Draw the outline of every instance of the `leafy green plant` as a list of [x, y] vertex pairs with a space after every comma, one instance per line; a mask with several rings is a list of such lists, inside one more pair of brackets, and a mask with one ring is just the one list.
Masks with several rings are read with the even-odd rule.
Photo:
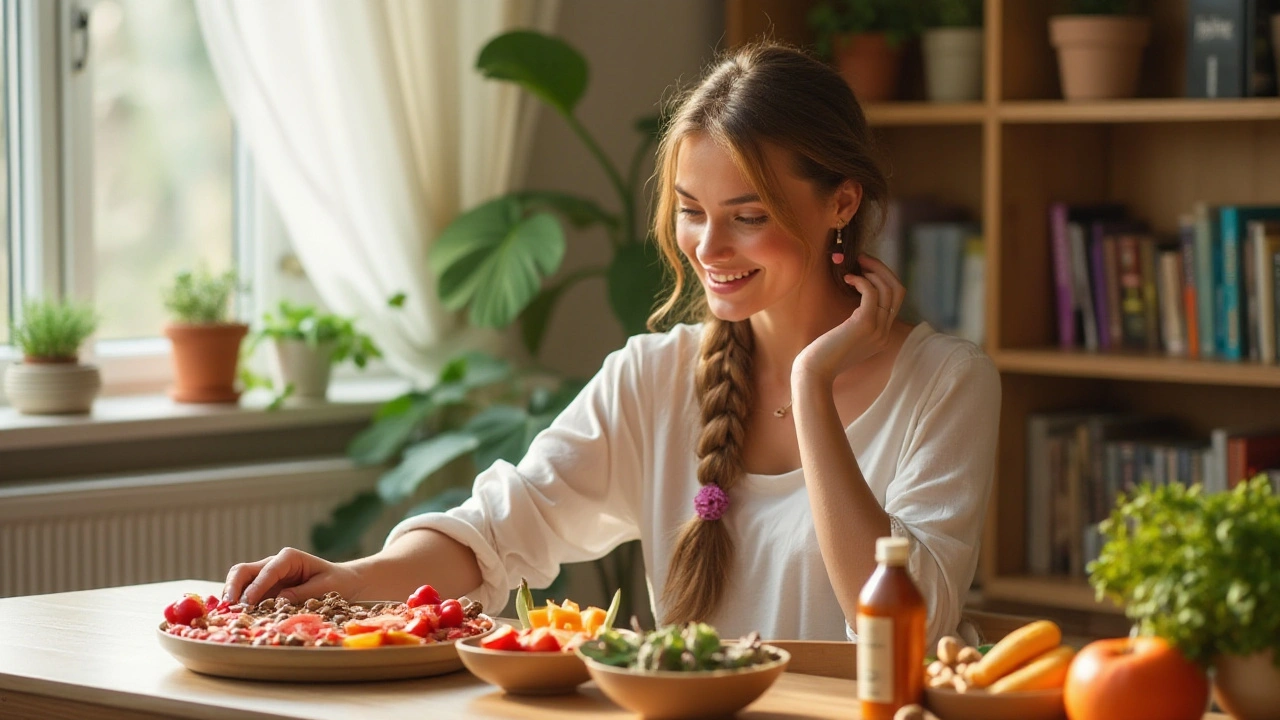
[[1120, 501], [1101, 529], [1108, 539], [1097, 560], [1089, 564], [1090, 579], [1100, 599], [1107, 596], [1124, 603], [1126, 615], [1138, 623], [1141, 633], [1165, 637], [1191, 659], [1208, 666], [1218, 654], [1247, 655], [1271, 648], [1280, 667], [1280, 498], [1263, 475], [1226, 492], [1206, 494], [1200, 486], [1171, 485], [1154, 488], [1145, 484]]
[[[640, 137], [624, 176], [573, 112], [587, 88], [588, 68], [585, 58], [573, 47], [554, 37], [523, 30], [501, 34], [487, 43], [478, 56], [477, 68], [485, 77], [517, 84], [558, 113], [599, 164], [616, 195], [618, 211], [607, 210], [590, 199], [559, 192], [526, 190], [505, 194], [459, 215], [442, 233], [428, 254], [442, 303], [451, 310], [465, 310], [472, 326], [504, 328], [519, 320], [524, 345], [536, 357], [550, 317], [559, 299], [575, 284], [592, 277], [605, 277], [609, 306], [627, 334], [641, 333], [662, 286], [662, 268], [656, 244], [641, 229], [636, 197], [642, 163], [661, 130], [657, 117], [641, 118], [634, 126]], [[609, 263], [585, 267], [544, 287], [544, 281], [559, 269], [565, 253], [566, 237], [559, 217], [576, 228], [603, 227], [613, 253]]]
[[983, 0], [926, 0], [924, 23], [927, 27], [955, 27], [960, 28], [981, 27], [983, 23]]
[[228, 322], [230, 297], [239, 287], [236, 271], [231, 270], [215, 275], [205, 267], [195, 271], [183, 271], [177, 274], [172, 285], [163, 290], [164, 304], [179, 324], [218, 324]]
[[330, 363], [337, 364], [349, 360], [359, 368], [364, 368], [371, 359], [381, 357], [381, 351], [368, 335], [356, 329], [354, 319], [334, 314], [320, 312], [314, 306], [295, 304], [287, 300], [281, 300], [276, 312], [264, 313], [261, 326], [250, 333], [245, 352], [252, 352], [265, 340], [294, 340], [306, 343], [311, 349], [331, 344]]
[[96, 330], [99, 319], [90, 305], [71, 302], [43, 301], [29, 301], [23, 304], [22, 321], [11, 327], [12, 342], [20, 348], [24, 357], [34, 360], [75, 362], [80, 346]]
[[901, 0], [820, 0], [810, 11], [807, 17], [808, 24], [815, 34], [815, 51], [820, 57], [829, 58], [834, 54], [838, 37], [847, 34], [884, 32], [891, 45], [897, 45], [917, 35], [920, 29], [921, 11], [917, 2], [908, 2]]
[[1142, 0], [1066, 0], [1066, 14], [1075, 15], [1124, 15], [1141, 14], [1143, 7]]

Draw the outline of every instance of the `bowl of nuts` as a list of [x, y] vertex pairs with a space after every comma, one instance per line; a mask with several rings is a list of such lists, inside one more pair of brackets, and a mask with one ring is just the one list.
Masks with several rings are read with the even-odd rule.
[[939, 642], [936, 659], [926, 667], [925, 706], [941, 720], [1061, 720], [1066, 717], [1063, 701], [1063, 686], [1074, 650], [1062, 644], [1061, 630], [1051, 621], [1035, 621], [1016, 630], [992, 646], [984, 648], [970, 647], [956, 637], [946, 637]]

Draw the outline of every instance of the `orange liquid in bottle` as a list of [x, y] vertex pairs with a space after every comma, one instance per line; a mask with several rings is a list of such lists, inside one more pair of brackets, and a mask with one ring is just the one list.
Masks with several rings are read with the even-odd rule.
[[855, 630], [858, 636], [857, 659], [857, 687], [862, 720], [891, 720], [902, 706], [920, 702], [923, 690], [927, 608], [906, 567], [909, 554], [908, 541], [902, 538], [878, 538], [876, 545], [876, 559], [879, 565], [860, 592]]

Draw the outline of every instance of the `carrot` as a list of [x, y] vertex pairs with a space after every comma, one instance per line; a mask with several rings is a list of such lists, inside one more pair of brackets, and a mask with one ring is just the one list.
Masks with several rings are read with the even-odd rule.
[[994, 645], [979, 663], [968, 666], [965, 679], [975, 688], [984, 688], [1028, 662], [1061, 644], [1062, 636], [1060, 628], [1052, 621], [1040, 620], [1030, 623], [1014, 631]]
[[987, 691], [993, 694], [999, 694], [1009, 692], [1039, 690], [1062, 687], [1065, 681], [1068, 669], [1075, 652], [1073, 648], [1063, 645], [1043, 654], [1029, 663], [991, 684]]

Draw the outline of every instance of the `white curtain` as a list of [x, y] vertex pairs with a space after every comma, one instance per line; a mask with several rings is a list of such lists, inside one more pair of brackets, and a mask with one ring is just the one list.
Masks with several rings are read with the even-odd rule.
[[[509, 189], [524, 175], [536, 104], [512, 84], [484, 80], [473, 66], [480, 48], [493, 36], [518, 26], [550, 31], [560, 0], [197, 0], [198, 15], [212, 65], [258, 172], [278, 206], [302, 265], [326, 305], [338, 313], [355, 316], [383, 349], [390, 367], [419, 384], [430, 382], [441, 363], [464, 345], [484, 344], [484, 336], [468, 332], [457, 317], [440, 307], [426, 257], [430, 243], [458, 212]], [[407, 299], [400, 311], [387, 308], [386, 300], [401, 291]]]

